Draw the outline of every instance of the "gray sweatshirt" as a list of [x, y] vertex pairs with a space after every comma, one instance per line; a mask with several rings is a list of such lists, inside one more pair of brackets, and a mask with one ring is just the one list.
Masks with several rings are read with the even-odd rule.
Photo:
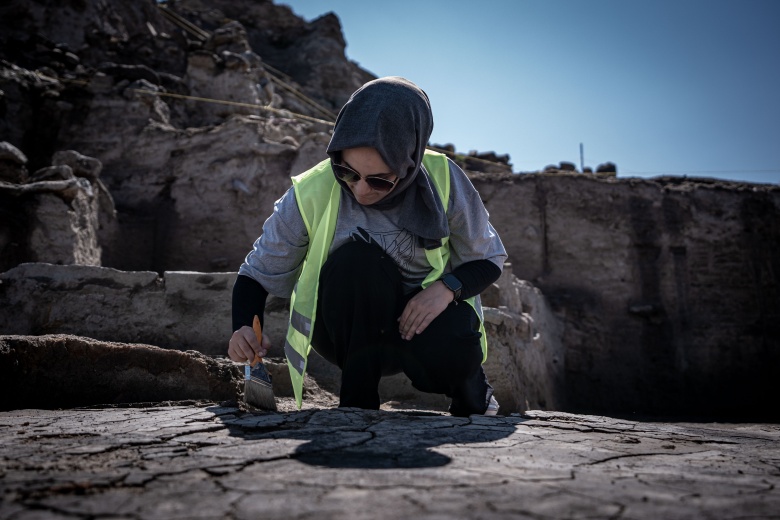
[[[307, 251], [309, 238], [295, 199], [294, 189], [290, 188], [274, 205], [274, 212], [265, 222], [261, 233], [238, 272], [257, 281], [271, 294], [280, 297], [289, 297], [297, 280]], [[419, 238], [397, 224], [401, 207], [381, 209], [361, 205], [342, 190], [335, 233], [330, 253], [348, 241], [359, 240], [376, 243], [394, 260], [402, 275], [406, 292], [410, 292], [420, 286], [431, 269]], [[489, 259], [501, 269], [508, 255], [497, 233], [489, 221], [489, 217], [478, 193], [463, 171], [453, 162], [449, 161], [451, 185], [448, 212], [450, 258], [444, 272], [449, 272], [460, 265], [474, 260]]]

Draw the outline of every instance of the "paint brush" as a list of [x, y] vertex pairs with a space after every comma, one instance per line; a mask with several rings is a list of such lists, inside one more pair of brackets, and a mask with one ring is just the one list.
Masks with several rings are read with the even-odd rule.
[[[272, 387], [271, 377], [264, 365], [262, 358], [256, 354], [254, 359], [245, 366], [245, 378], [244, 401], [251, 406], [267, 410], [276, 411], [277, 409]], [[253, 329], [259, 344], [262, 344], [262, 331], [259, 318], [255, 314], [253, 322]]]

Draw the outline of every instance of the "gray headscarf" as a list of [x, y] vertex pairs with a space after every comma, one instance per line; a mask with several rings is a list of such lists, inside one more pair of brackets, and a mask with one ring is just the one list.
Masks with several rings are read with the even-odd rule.
[[[340, 151], [358, 147], [372, 147], [376, 149], [384, 161], [399, 178], [397, 185], [387, 196], [372, 206], [380, 209], [401, 205], [399, 225], [422, 238], [425, 249], [440, 247], [441, 239], [449, 235], [449, 228], [444, 208], [427, 171], [422, 164], [425, 148], [433, 129], [433, 118], [428, 97], [425, 92], [411, 82], [401, 77], [385, 77], [367, 83], [354, 93], [340, 111], [327, 152], [333, 161], [340, 161]], [[336, 179], [350, 196], [355, 196], [344, 182]]]

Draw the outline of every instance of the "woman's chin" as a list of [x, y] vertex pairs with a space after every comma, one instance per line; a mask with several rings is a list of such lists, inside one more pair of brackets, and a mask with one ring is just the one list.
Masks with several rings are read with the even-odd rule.
[[366, 196], [355, 195], [355, 198], [358, 203], [365, 206], [371, 205], [377, 202], [383, 198], [381, 196], [377, 197], [372, 195]]

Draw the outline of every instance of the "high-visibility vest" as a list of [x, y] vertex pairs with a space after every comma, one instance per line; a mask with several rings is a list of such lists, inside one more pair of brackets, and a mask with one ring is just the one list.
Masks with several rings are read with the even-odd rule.
[[[332, 170], [330, 160], [325, 160], [309, 170], [292, 178], [297, 203], [309, 237], [309, 246], [298, 280], [291, 295], [289, 324], [284, 348], [298, 409], [302, 406], [303, 384], [315, 318], [320, 271], [328, 256], [336, 226], [342, 188], [336, 180]], [[445, 155], [426, 150], [423, 161], [446, 211], [448, 207], [450, 188], [450, 174], [448, 161]], [[444, 237], [440, 248], [425, 251], [427, 259], [432, 269], [421, 284], [425, 288], [442, 276], [450, 254], [448, 242], [450, 237]], [[476, 296], [464, 300], [474, 308], [480, 319], [481, 343], [484, 363], [487, 356], [487, 344], [481, 308], [476, 302]]]

